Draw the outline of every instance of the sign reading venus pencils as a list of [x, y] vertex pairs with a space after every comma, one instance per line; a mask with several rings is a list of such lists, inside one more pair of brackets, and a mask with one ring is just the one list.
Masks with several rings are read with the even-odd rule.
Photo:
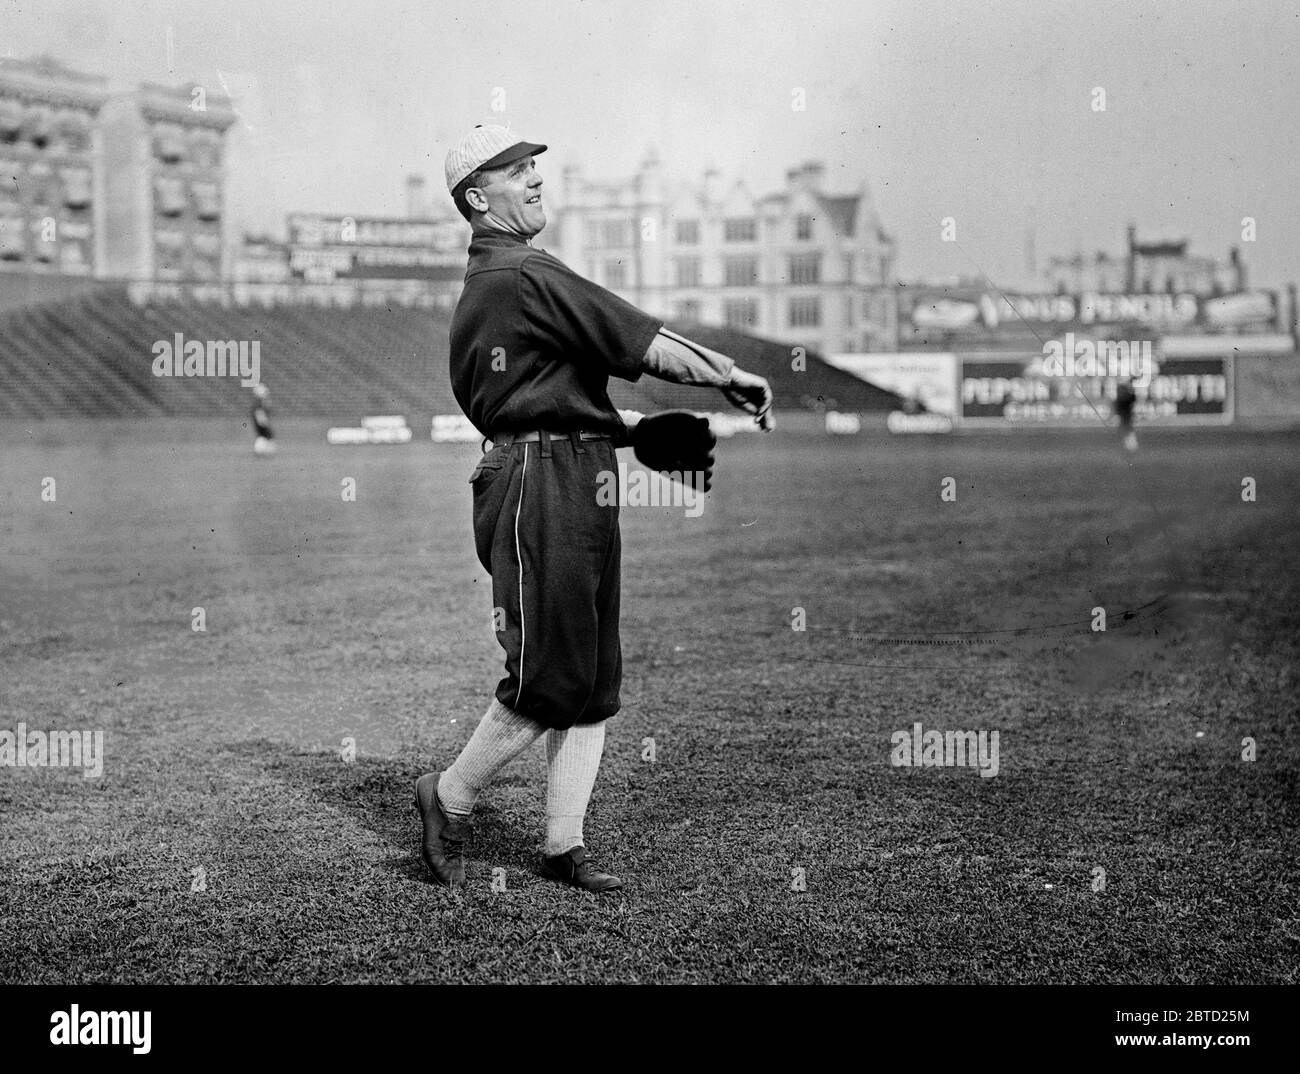
[[1087, 352], [1090, 340], [1076, 344], [1068, 335], [1065, 345], [1047, 353], [1021, 357], [1013, 355], [965, 356], [960, 359], [958, 405], [962, 426], [1049, 425], [1084, 425], [1112, 418], [1118, 387], [1130, 380], [1136, 395], [1135, 416], [1140, 424], [1222, 424], [1232, 421], [1231, 358], [1227, 356], [1174, 358], [1151, 356], [1151, 343], [1135, 341], [1119, 352], [1111, 345], [1096, 344], [1091, 357]]

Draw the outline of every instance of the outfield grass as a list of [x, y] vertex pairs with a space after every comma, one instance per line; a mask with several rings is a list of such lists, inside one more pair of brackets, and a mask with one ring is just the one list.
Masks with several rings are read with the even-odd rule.
[[[721, 444], [714, 491], [699, 519], [668, 508], [624, 511], [624, 710], [613, 722], [587, 828], [589, 847], [629, 884], [624, 895], [590, 897], [536, 876], [545, 774], [541, 748], [516, 763], [481, 801], [463, 895], [426, 884], [410, 787], [416, 774], [448, 763], [469, 735], [500, 673], [487, 583], [471, 548], [468, 484], [474, 446], [325, 447], [320, 429], [290, 426], [275, 460], [255, 461], [239, 423], [37, 424], [0, 430], [0, 728], [103, 728], [107, 763], [100, 779], [61, 769], [0, 769], [0, 982], [1294, 982], [1300, 938], [1296, 856], [1300, 433], [1151, 433], [1132, 462], [1102, 433], [931, 439], [742, 437]], [[1000, 731], [1000, 772], [890, 766], [890, 735], [920, 720], [928, 728]], [[1241, 501], [1245, 476], [1256, 478], [1258, 501]], [[40, 500], [43, 477], [56, 479], [56, 501]], [[1096, 606], [1107, 610], [1107, 631], [1090, 630]], [[1257, 760], [1241, 760], [1243, 737], [1257, 741]], [[357, 481], [355, 504], [339, 496], [346, 477]], [[356, 761], [340, 759], [343, 738], [355, 738]], [[804, 608], [808, 630], [791, 630], [793, 608]], [[956, 502], [939, 498], [947, 476], [956, 479]]]

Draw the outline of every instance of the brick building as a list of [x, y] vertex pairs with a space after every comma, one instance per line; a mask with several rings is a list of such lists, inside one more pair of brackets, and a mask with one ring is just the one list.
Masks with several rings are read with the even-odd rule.
[[717, 170], [706, 171], [701, 182], [673, 186], [666, 181], [653, 151], [633, 176], [612, 182], [590, 181], [573, 165], [564, 170], [560, 184], [558, 214], [540, 240], [575, 269], [656, 315], [681, 321], [722, 324], [825, 352], [892, 349], [895, 342], [893, 288], [895, 245], [884, 232], [865, 183], [851, 193], [830, 193], [824, 188], [824, 165], [811, 161], [789, 171], [785, 190], [757, 198], [741, 180], [725, 186]]
[[97, 118], [107, 97], [107, 80], [73, 72], [46, 56], [26, 61], [0, 60], [0, 272], [77, 276], [93, 276], [101, 266], [104, 247], [101, 178], [98, 162], [100, 148]]
[[100, 118], [103, 132], [106, 233], [104, 275], [135, 280], [217, 282], [227, 275], [224, 192], [225, 133], [236, 119], [230, 99], [207, 94], [199, 85], [174, 88], [146, 84], [131, 92], [114, 95], [105, 104]]

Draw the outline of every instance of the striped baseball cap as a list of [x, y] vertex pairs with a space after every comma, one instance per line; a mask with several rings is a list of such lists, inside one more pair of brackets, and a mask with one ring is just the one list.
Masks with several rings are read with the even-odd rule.
[[520, 140], [507, 127], [495, 125], [478, 125], [456, 143], [446, 155], [445, 174], [448, 191], [453, 194], [464, 179], [478, 169], [500, 167], [526, 156], [543, 153], [549, 147]]

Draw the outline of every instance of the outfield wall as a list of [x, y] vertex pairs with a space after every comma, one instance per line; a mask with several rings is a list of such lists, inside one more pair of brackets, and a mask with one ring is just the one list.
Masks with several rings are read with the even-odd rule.
[[1300, 356], [1294, 355], [1287, 356], [1247, 354], [1238, 357], [1234, 364], [1235, 414], [1238, 423], [1272, 423], [1289, 421], [1300, 423]]
[[58, 303], [86, 295], [125, 290], [125, 281], [45, 273], [17, 271], [0, 269], [0, 313], [50, 303]]
[[1120, 384], [1131, 380], [1138, 395], [1134, 418], [1140, 426], [1203, 427], [1237, 424], [1300, 425], [1300, 358], [1289, 335], [1170, 337], [1117, 352], [1092, 343], [1082, 343], [1063, 360], [1036, 352], [928, 353], [828, 355], [828, 363], [909, 400], [910, 408], [950, 423], [953, 431], [1081, 428], [1114, 421], [1113, 403]]

